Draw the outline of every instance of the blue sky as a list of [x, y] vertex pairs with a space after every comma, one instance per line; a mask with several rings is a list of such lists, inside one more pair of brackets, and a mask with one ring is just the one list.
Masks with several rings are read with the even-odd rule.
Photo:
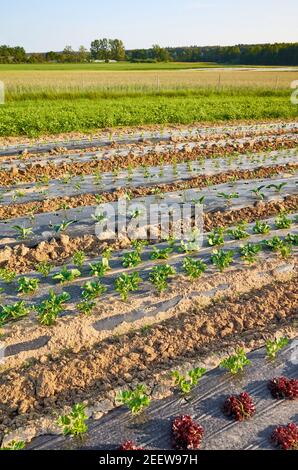
[[71, 45], [77, 49], [80, 44], [89, 47], [91, 40], [100, 37], [122, 38], [127, 48], [149, 47], [155, 42], [163, 46], [194, 45], [229, 45], [241, 43], [288, 42], [298, 41], [297, 27], [298, 7], [298, 0], [134, 0], [52, 0], [48, 1], [34, 0], [13, 0], [1, 2], [0, 44], [23, 45], [29, 51], [61, 50], [66, 45]]

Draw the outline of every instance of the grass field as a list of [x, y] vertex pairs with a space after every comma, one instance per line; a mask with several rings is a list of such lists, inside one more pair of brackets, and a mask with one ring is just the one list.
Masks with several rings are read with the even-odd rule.
[[29, 71], [44, 70], [51, 71], [57, 70], [60, 71], [79, 70], [88, 71], [111, 71], [152, 70], [175, 70], [184, 69], [203, 68], [218, 67], [217, 63], [201, 62], [188, 63], [182, 62], [173, 62], [151, 63], [141, 63], [120, 62], [116, 63], [92, 63], [66, 64], [68, 63], [60, 64], [55, 63], [45, 64], [0, 64], [0, 71], [6, 70]]
[[[5, 84], [6, 102], [0, 109], [0, 136], [16, 136], [21, 135], [34, 136], [74, 131], [79, 132], [90, 132], [97, 128], [107, 127], [173, 123], [178, 124], [186, 124], [196, 122], [211, 122], [228, 120], [285, 119], [297, 117], [297, 108], [290, 103], [291, 82], [298, 78], [297, 72], [273, 71], [243, 71], [228, 69], [224, 71], [214, 71], [210, 68], [205, 71], [181, 70], [186, 64], [125, 64], [90, 64], [18, 65], [12, 66], [0, 65], [0, 78]], [[188, 64], [189, 67], [197, 67], [203, 64]], [[170, 66], [173, 70], [162, 70]], [[149, 70], [152, 66], [158, 70]], [[143, 70], [133, 69], [137, 66]], [[206, 64], [211, 67], [215, 64]]]

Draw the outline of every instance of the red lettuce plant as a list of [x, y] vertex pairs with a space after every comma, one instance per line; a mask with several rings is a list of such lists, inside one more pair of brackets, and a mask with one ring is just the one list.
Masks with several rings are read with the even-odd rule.
[[189, 416], [185, 415], [177, 417], [173, 420], [172, 427], [173, 447], [178, 450], [195, 450], [199, 449], [203, 438], [204, 433], [204, 429], [198, 424]]
[[233, 395], [228, 397], [224, 403], [223, 410], [226, 415], [232, 418], [237, 421], [243, 421], [251, 417], [255, 414], [256, 410], [255, 404], [249, 394], [244, 392], [239, 395]]
[[298, 426], [294, 423], [290, 423], [286, 426], [278, 426], [274, 431], [271, 436], [272, 442], [283, 450], [298, 450]]
[[127, 441], [122, 444], [121, 445], [118, 450], [122, 451], [137, 450], [144, 450], [143, 448], [139, 447], [132, 441]]
[[282, 377], [272, 379], [269, 383], [268, 387], [271, 392], [272, 396], [277, 399], [287, 399], [294, 400], [298, 398], [298, 379], [290, 379]]

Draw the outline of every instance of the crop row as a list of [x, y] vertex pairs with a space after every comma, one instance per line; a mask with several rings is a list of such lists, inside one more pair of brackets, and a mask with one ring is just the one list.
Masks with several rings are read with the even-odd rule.
[[22, 204], [25, 202], [42, 200], [46, 196], [49, 198], [72, 196], [85, 193], [88, 194], [115, 190], [120, 187], [125, 188], [131, 188], [143, 186], [147, 187], [156, 184], [166, 183], [191, 179], [195, 176], [203, 176], [210, 177], [225, 171], [238, 170], [248, 170], [256, 168], [260, 165], [269, 168], [282, 164], [287, 165], [291, 163], [295, 163], [297, 159], [297, 151], [291, 151], [275, 152], [258, 157], [247, 156], [214, 160], [187, 161], [188, 163], [167, 165], [162, 164], [158, 167], [149, 167], [145, 165], [140, 169], [129, 169], [125, 171], [116, 169], [111, 173], [102, 173], [98, 171], [91, 176], [82, 175], [78, 176], [73, 176], [67, 173], [57, 180], [51, 180], [46, 175], [38, 182], [28, 185], [20, 184], [8, 189], [6, 188], [0, 189], [0, 203], [5, 205], [12, 204]]
[[45, 142], [40, 141], [36, 144], [21, 144], [14, 146], [6, 146], [0, 147], [0, 156], [9, 156], [17, 155], [21, 152], [33, 154], [36, 153], [43, 153], [60, 150], [62, 153], [68, 150], [75, 150], [106, 146], [118, 144], [119, 145], [134, 143], [135, 144], [149, 141], [164, 142], [174, 140], [183, 140], [200, 139], [213, 136], [223, 137], [232, 134], [251, 136], [258, 134], [264, 135], [264, 133], [273, 133], [296, 132], [297, 126], [295, 122], [281, 125], [276, 123], [259, 125], [221, 126], [201, 128], [189, 127], [186, 129], [170, 129], [162, 128], [158, 131], [150, 131], [134, 132], [134, 134], [115, 130], [108, 133], [102, 132], [102, 137], [98, 138], [90, 137], [77, 140], [60, 140]]
[[[195, 421], [188, 415], [180, 415], [171, 420], [171, 440], [173, 448], [180, 450], [195, 450], [200, 448], [205, 434], [204, 428]], [[245, 391], [235, 395], [230, 395], [221, 401], [221, 410], [226, 417], [236, 422], [251, 420], [258, 414], [258, 409], [252, 396]], [[58, 417], [57, 423], [65, 437], [69, 436], [75, 438], [81, 437], [88, 432], [88, 416], [86, 412], [86, 405], [79, 403], [72, 406], [70, 413]], [[140, 414], [151, 405], [150, 395], [143, 384], [138, 384], [132, 389], [119, 391], [115, 399], [116, 406], [125, 405], [133, 415]], [[179, 391], [181, 398], [188, 401], [194, 398], [197, 385], [207, 371], [205, 368], [197, 367], [190, 370], [183, 375], [174, 369], [171, 373], [174, 387]], [[298, 399], [298, 380], [284, 377], [272, 377], [267, 383], [267, 387], [273, 399], [278, 400], [288, 400], [293, 401]], [[297, 450], [298, 442], [298, 428], [294, 422], [285, 426], [278, 426], [270, 435], [270, 441], [279, 448], [286, 450]], [[237, 376], [246, 367], [253, 364], [247, 357], [243, 349], [238, 349], [235, 354], [224, 359], [220, 362], [220, 367], [229, 371], [232, 376]], [[275, 339], [266, 341], [266, 354], [267, 360], [274, 361], [281, 350], [288, 345], [288, 338]], [[3, 445], [2, 450], [19, 450], [25, 447], [25, 441], [13, 441]], [[144, 450], [132, 441], [125, 441], [120, 445], [120, 450]], [[77, 441], [78, 446], [81, 441]]]
[[[207, 236], [209, 246], [218, 246], [212, 253], [209, 261], [192, 257], [198, 248], [196, 240], [186, 242], [182, 241], [179, 250], [186, 255], [182, 263], [182, 272], [192, 280], [198, 279], [207, 269], [207, 265], [205, 261], [210, 262], [221, 272], [228, 268], [234, 260], [236, 253], [245, 263], [252, 264], [257, 262], [259, 253], [265, 248], [277, 253], [280, 257], [285, 259], [291, 256], [293, 245], [297, 247], [298, 241], [297, 234], [289, 234], [283, 239], [277, 236], [257, 243], [248, 243], [241, 245], [237, 252], [220, 248], [224, 243], [225, 229], [217, 228]], [[31, 309], [37, 311], [40, 323], [48, 326], [53, 324], [65, 308], [65, 303], [71, 299], [70, 295], [64, 292], [58, 296], [52, 289], [49, 296], [39, 304], [29, 307], [22, 301], [7, 305], [1, 305], [0, 318], [2, 324], [12, 320], [17, 320], [28, 315]], [[90, 314], [96, 305], [96, 300], [106, 292], [107, 287], [100, 282], [111, 269], [110, 263], [111, 251], [107, 250], [103, 255], [101, 261], [89, 265], [89, 275], [98, 279], [86, 282], [81, 288], [81, 300], [76, 306], [78, 310], [86, 314]], [[170, 278], [177, 273], [177, 268], [169, 264], [158, 264], [152, 268], [146, 276], [157, 292], [161, 293], [167, 289]], [[143, 279], [137, 271], [130, 274], [123, 273], [114, 280], [114, 289], [120, 295], [122, 300], [126, 301], [131, 293], [139, 290]], [[76, 267], [72, 268], [64, 267], [52, 276], [52, 280], [64, 285], [78, 280], [82, 274], [80, 270], [85, 261], [85, 252], [76, 252], [73, 260]], [[137, 239], [134, 243], [134, 250], [124, 255], [122, 259], [122, 268], [134, 269], [142, 264], [142, 251], [146, 243]], [[21, 295], [31, 295], [37, 292], [40, 282], [39, 278], [22, 276], [17, 281], [17, 293]], [[153, 247], [150, 257], [151, 261], [166, 261], [174, 251], [175, 241], [170, 239], [168, 247], [162, 248]], [[244, 222], [227, 232], [236, 240], [246, 240], [249, 236]], [[16, 273], [3, 267], [0, 271], [0, 276], [5, 283], [11, 284], [16, 279]], [[293, 221], [283, 214], [276, 219], [276, 226], [280, 229], [289, 229]], [[253, 229], [254, 233], [265, 235], [270, 231], [270, 227], [267, 223], [257, 221]], [[52, 268], [49, 263], [40, 263], [37, 267], [38, 271], [45, 277], [49, 275]]]

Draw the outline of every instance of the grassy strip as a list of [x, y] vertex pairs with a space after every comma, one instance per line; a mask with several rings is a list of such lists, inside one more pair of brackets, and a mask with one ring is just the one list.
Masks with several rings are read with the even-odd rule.
[[173, 93], [169, 90], [158, 93], [126, 95], [121, 94], [101, 96], [94, 95], [83, 99], [72, 93], [67, 99], [61, 99], [54, 91], [50, 98], [46, 95], [42, 100], [38, 95], [35, 99], [25, 99], [21, 101], [8, 101], [5, 105], [0, 107], [0, 136], [14, 136], [25, 135], [34, 137], [44, 134], [54, 134], [73, 131], [86, 132], [101, 128], [123, 126], [133, 126], [149, 124], [189, 124], [202, 121], [207, 122], [238, 120], [285, 119], [297, 118], [298, 114], [297, 108], [291, 104], [288, 91], [275, 90], [236, 89], [238, 90], [225, 89], [220, 91], [200, 90], [182, 91]]
[[[139, 71], [148, 70], [174, 70], [204, 68], [224, 67], [233, 68], [233, 66], [207, 62], [173, 62], [151, 63], [141, 63], [119, 62], [117, 63], [81, 63], [77, 64], [73, 63], [65, 64], [50, 63], [40, 64], [0, 64], [0, 72], [3, 71], [128, 71], [141, 70]], [[246, 67], [241, 65], [236, 68], [242, 67]]]

